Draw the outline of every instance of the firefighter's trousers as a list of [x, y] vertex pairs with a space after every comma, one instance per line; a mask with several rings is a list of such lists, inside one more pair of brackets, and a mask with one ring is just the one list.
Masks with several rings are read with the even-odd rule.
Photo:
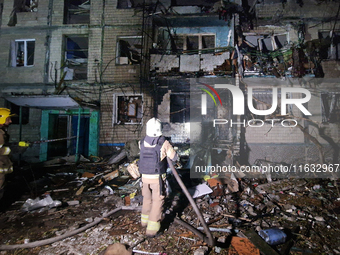
[[141, 218], [141, 222], [142, 226], [146, 227], [146, 236], [152, 236], [156, 235], [160, 228], [160, 224], [162, 216], [162, 213], [164, 202], [165, 195], [164, 197], [163, 187], [161, 187], [161, 182], [164, 183], [164, 181], [159, 179], [162, 178], [158, 175], [148, 175], [142, 174], [142, 188], [143, 202]]

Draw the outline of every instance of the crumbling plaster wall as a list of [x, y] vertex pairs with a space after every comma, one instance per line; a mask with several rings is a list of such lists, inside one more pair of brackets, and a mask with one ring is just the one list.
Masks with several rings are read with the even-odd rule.
[[[180, 72], [196, 72], [198, 71], [211, 72], [218, 66], [223, 64], [225, 60], [230, 58], [230, 52], [222, 52], [224, 53], [214, 54], [213, 53], [207, 54], [201, 54], [179, 55], [161, 55], [151, 54], [151, 65], [150, 67], [151, 71], [156, 71], [156, 73], [162, 73], [169, 72], [173, 69], [178, 68]], [[215, 34], [215, 47], [223, 47], [232, 46], [233, 42], [233, 34], [231, 29], [227, 26], [217, 26], [213, 27], [175, 27], [171, 29], [171, 33], [178, 36], [182, 35]]]
[[[278, 2], [274, 3], [268, 2], [263, 2], [255, 6], [257, 16], [259, 25], [253, 30], [244, 32], [250, 32], [269, 33], [274, 32], [276, 33], [285, 31], [289, 33], [289, 41], [296, 44], [298, 41], [298, 29], [300, 24], [305, 24], [305, 28], [304, 43], [312, 40], [319, 39], [318, 34], [319, 31], [330, 31], [334, 29], [335, 31], [340, 29], [340, 24], [332, 19], [337, 17], [338, 3], [331, 1], [303, 1], [303, 6], [300, 7], [296, 1], [289, 0], [285, 4]], [[331, 63], [328, 67], [327, 63], [324, 67], [329, 68], [335, 63]]]
[[288, 0], [285, 4], [281, 3], [283, 2], [271, 3], [267, 1], [263, 1], [255, 6], [256, 12], [258, 18], [267, 17], [273, 18], [273, 21], [279, 22], [281, 20], [275, 20], [275, 18], [281, 18], [298, 17], [302, 19], [307, 18], [324, 17], [324, 13], [325, 14], [330, 17], [334, 17], [336, 16], [338, 4], [332, 1], [325, 1], [321, 2], [315, 1], [303, 1], [303, 5], [301, 8], [297, 2], [293, 0]]
[[170, 100], [171, 90], [169, 90], [168, 93], [164, 94], [162, 102], [158, 105], [158, 117], [162, 123], [162, 131], [164, 136], [169, 137], [171, 138], [171, 142], [176, 143], [184, 143], [190, 140], [190, 123], [171, 123], [170, 120]]

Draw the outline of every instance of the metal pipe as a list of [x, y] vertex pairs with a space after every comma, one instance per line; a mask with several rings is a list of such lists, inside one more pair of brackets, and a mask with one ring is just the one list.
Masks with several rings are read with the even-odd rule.
[[167, 156], [167, 160], [172, 172], [183, 191], [193, 208], [200, 221], [207, 236], [207, 242], [209, 246], [214, 246], [215, 242], [215, 241], [204, 219], [202, 214], [196, 204], [192, 197], [188, 191], [186, 187], [181, 179], [172, 163], [172, 162]]
[[77, 164], [78, 162], [80, 157], [79, 154], [79, 139], [80, 131], [81, 115], [81, 108], [79, 108], [78, 114], [78, 118], [77, 133], [76, 148], [76, 155], [75, 160]]
[[190, 231], [197, 235], [197, 236], [203, 240], [203, 241], [208, 243], [207, 237], [200, 231], [192, 226], [186, 222], [178, 218], [174, 218], [174, 222], [180, 225], [181, 225], [186, 228]]

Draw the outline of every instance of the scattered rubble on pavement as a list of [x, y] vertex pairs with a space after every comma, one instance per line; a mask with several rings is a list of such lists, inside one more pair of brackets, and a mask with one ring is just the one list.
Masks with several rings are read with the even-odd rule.
[[[124, 206], [133, 210], [119, 211], [80, 233], [51, 244], [28, 249], [21, 249], [14, 251], [0, 251], [0, 254], [109, 254], [106, 248], [116, 243], [125, 245], [127, 254], [211, 254], [333, 254], [340, 254], [340, 224], [339, 220], [340, 206], [338, 187], [339, 182], [328, 179], [274, 179], [270, 182], [265, 178], [260, 177], [248, 178], [221, 178], [216, 175], [206, 175], [194, 180], [189, 178], [189, 169], [177, 169], [184, 181], [190, 180], [187, 184], [216, 241], [215, 247], [210, 247], [191, 231], [173, 222], [175, 216], [204, 232], [193, 209], [169, 172], [169, 184], [171, 192], [166, 202], [164, 211], [165, 219], [163, 223], [165, 227], [163, 234], [153, 239], [144, 239], [144, 230], [140, 225], [140, 208], [142, 201], [140, 185], [140, 178], [134, 178], [129, 175], [128, 166], [136, 157], [128, 157], [129, 153], [124, 150], [124, 157], [121, 152], [115, 157], [109, 158], [111, 164], [104, 160], [83, 160], [77, 165], [60, 159], [44, 163], [44, 174], [28, 183], [30, 193], [26, 192], [0, 215], [0, 246], [24, 244], [59, 236], [92, 223], [109, 211]], [[279, 233], [281, 237], [275, 236]]]

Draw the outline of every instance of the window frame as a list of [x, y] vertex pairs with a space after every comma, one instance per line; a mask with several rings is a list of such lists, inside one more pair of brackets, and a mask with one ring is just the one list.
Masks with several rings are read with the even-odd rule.
[[[67, 73], [65, 76], [64, 80], [87, 80], [88, 76], [88, 63], [89, 55], [88, 57], [89, 49], [89, 35], [87, 34], [67, 34], [63, 35], [63, 57], [64, 69], [63, 71]], [[68, 48], [67, 43], [68, 38], [72, 40], [72, 38], [86, 38], [87, 40], [87, 48], [75, 49], [77, 48], [71, 49]], [[68, 58], [67, 55], [68, 52], [83, 52], [84, 55], [87, 55], [87, 58]], [[77, 66], [80, 71], [79, 67], [84, 69], [85, 71], [86, 69], [86, 78], [77, 78], [75, 70], [77, 70]], [[72, 59], [86, 59], [86, 62], [79, 62], [79, 64], [74, 64], [78, 61], [72, 62]]]
[[[203, 37], [213, 36], [214, 38], [214, 46], [212, 47], [213, 49], [216, 48], [216, 34], [212, 33], [198, 33], [200, 34], [195, 33], [193, 34], [179, 34], [174, 37], [178, 40], [177, 38], [181, 38], [183, 43], [183, 49], [179, 49], [182, 50], [185, 52], [188, 51], [193, 51], [193, 53], [197, 53], [202, 54], [204, 50], [210, 49], [212, 48], [204, 48], [203, 45]], [[189, 37], [197, 37], [198, 44], [198, 48], [196, 49], [191, 49], [193, 50], [188, 49], [188, 43]]]
[[18, 2], [14, 1], [13, 4], [13, 9], [17, 11], [15, 12], [37, 12], [38, 10], [38, 1], [36, 0], [30, 0], [29, 4], [25, 2], [27, 1]]
[[[122, 93], [115, 93], [117, 94], [113, 94], [113, 109], [112, 122], [112, 126], [119, 125], [142, 125], [144, 106], [144, 101], [143, 94], [139, 94], [127, 93], [128, 94]], [[138, 122], [120, 122], [119, 117], [119, 98], [121, 97], [127, 97], [131, 98], [135, 97], [139, 97], [141, 98], [137, 100], [141, 100], [141, 107], [140, 105], [141, 110], [137, 105], [136, 112], [136, 118], [140, 119], [140, 121]], [[126, 117], [134, 117], [131, 115], [128, 114], [130, 113], [127, 113]], [[127, 104], [128, 108], [131, 103], [132, 102], [130, 102]], [[137, 117], [139, 116], [140, 118]]]
[[[118, 38], [117, 36], [116, 49], [116, 62], [115, 60], [116, 65], [139, 65], [142, 59], [141, 54], [141, 48], [139, 53], [140, 59], [138, 63], [134, 63], [128, 58], [130, 57], [121, 56], [121, 41], [123, 41], [125, 39], [131, 40], [130, 39], [136, 40], [140, 40], [140, 44], [142, 45], [143, 36], [120, 36]], [[127, 62], [121, 63], [122, 61], [121, 57], [122, 58], [127, 58]]]
[[[340, 59], [340, 43], [339, 41], [336, 45], [333, 40], [333, 43], [332, 41], [332, 37], [333, 31], [337, 38], [340, 38], [340, 30], [333, 30], [335, 31], [329, 30], [319, 30], [318, 33], [318, 37], [321, 41], [321, 39], [326, 39], [329, 35], [330, 40], [330, 44], [328, 48], [327, 49], [327, 58], [324, 59], [330, 60], [334, 60], [339, 61]], [[334, 41], [334, 38], [333, 39]]]
[[[34, 66], [35, 48], [35, 39], [16, 39], [12, 41], [11, 46], [11, 66], [14, 67], [30, 67]], [[24, 58], [23, 56], [24, 61], [23, 65], [18, 65], [17, 60], [18, 50], [19, 50], [18, 46], [19, 42], [23, 42], [24, 44], [24, 49], [23, 54], [24, 52]], [[34, 47], [32, 57], [33, 55], [33, 63], [32, 65], [28, 65], [28, 53], [27, 42], [34, 42]]]
[[141, 7], [143, 4], [143, 0], [132, 1], [130, 0], [118, 0], [117, 2], [116, 9], [124, 10], [125, 9], [133, 9], [137, 7]]
[[[246, 41], [253, 45], [261, 51], [263, 51], [265, 47], [267, 52], [271, 52], [282, 48], [287, 44], [289, 44], [289, 33], [279, 33], [271, 35], [267, 34], [263, 34], [245, 33], [244, 35]], [[286, 41], [282, 44], [280, 38], [278, 38], [283, 36], [285, 36]], [[249, 37], [254, 37], [253, 41], [252, 39], [251, 41]], [[268, 46], [269, 44], [270, 48], [268, 49], [267, 45]], [[278, 45], [279, 42], [282, 45]], [[247, 39], [248, 36], [248, 41]], [[255, 43], [256, 40], [256, 45]]]
[[[321, 105], [321, 109], [322, 123], [340, 123], [340, 93], [336, 92], [324, 92], [320, 94]], [[334, 108], [334, 112], [332, 112], [332, 107]], [[335, 117], [335, 121], [331, 119]], [[324, 98], [326, 97], [331, 97], [329, 98]], [[324, 101], [327, 100], [327, 102]], [[331, 105], [334, 104], [333, 106]]]
[[[75, 8], [76, 9], [71, 9], [72, 4], [72, 0], [64, 0], [64, 13], [63, 24], [90, 24], [91, 7], [91, 3], [90, 0], [82, 0], [84, 1], [83, 3], [76, 6], [74, 4]], [[76, 22], [78, 17], [83, 17], [81, 16], [85, 17], [83, 22]], [[75, 19], [76, 21], [73, 20]]]

